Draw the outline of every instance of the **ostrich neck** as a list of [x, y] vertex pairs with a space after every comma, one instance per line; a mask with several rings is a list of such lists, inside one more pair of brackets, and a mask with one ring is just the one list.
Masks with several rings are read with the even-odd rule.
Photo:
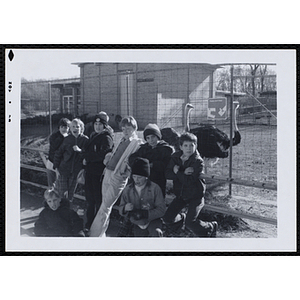
[[186, 107], [185, 118], [185, 131], [188, 132], [190, 131], [190, 124], [189, 126], [190, 120], [189, 120], [190, 118], [190, 113], [192, 108], [188, 107]]
[[238, 107], [239, 106], [236, 106], [233, 111], [233, 129], [234, 131], [238, 131], [237, 122], [236, 114]]

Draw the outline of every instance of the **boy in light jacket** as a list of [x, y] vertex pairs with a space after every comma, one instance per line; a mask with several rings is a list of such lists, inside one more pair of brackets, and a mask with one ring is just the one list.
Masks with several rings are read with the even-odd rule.
[[165, 214], [166, 208], [164, 198], [160, 187], [155, 183], [149, 180], [150, 172], [149, 160], [142, 158], [136, 158], [132, 166], [131, 174], [133, 182], [125, 188], [121, 196], [121, 201], [119, 207], [119, 211], [120, 215], [130, 220], [133, 225], [133, 233], [135, 237], [162, 237], [162, 224], [161, 217]]
[[130, 169], [128, 163], [129, 156], [136, 151], [142, 142], [138, 137], [136, 133], [138, 126], [136, 120], [131, 116], [122, 118], [121, 125], [123, 136], [119, 143], [114, 147], [112, 152], [107, 153], [103, 162], [105, 166], [102, 184], [102, 202], [99, 210], [94, 220], [90, 229], [89, 237], [100, 237], [104, 236], [108, 227], [110, 214], [113, 206], [122, 192], [126, 185], [130, 174]]

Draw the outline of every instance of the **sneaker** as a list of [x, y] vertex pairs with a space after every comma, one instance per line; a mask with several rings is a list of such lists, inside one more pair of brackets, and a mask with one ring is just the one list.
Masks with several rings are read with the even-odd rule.
[[156, 228], [156, 232], [158, 237], [163, 237], [163, 232], [160, 228]]
[[88, 237], [90, 232], [90, 229], [86, 228], [85, 227], [83, 231], [86, 237]]
[[208, 234], [208, 236], [214, 238], [216, 237], [216, 233], [218, 228], [218, 223], [216, 221], [212, 221], [214, 222], [211, 222], [212, 227], [212, 231]]
[[180, 213], [175, 219], [175, 222], [171, 223], [165, 223], [166, 227], [167, 235], [176, 236], [183, 230], [184, 230], [185, 226], [185, 222], [186, 216], [184, 213]]

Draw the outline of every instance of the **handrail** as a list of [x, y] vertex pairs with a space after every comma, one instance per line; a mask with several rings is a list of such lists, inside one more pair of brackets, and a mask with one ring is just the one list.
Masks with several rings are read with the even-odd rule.
[[[267, 223], [273, 225], [277, 226], [277, 220], [272, 218], [265, 217], [229, 209], [223, 207], [219, 207], [207, 204], [205, 204], [204, 209], [215, 212], [234, 216], [247, 219], [253, 220], [259, 222]], [[211, 179], [213, 180], [230, 184], [235, 184], [247, 186], [251, 187], [267, 189], [272, 190], [277, 190], [277, 184], [269, 183], [265, 183], [254, 181], [250, 181], [238, 179], [229, 178], [224, 176], [218, 176], [205, 174], [201, 174], [199, 178], [207, 179]], [[44, 168], [23, 164], [19, 165], [23, 168], [30, 169], [36, 171], [46, 172], [46, 168]], [[20, 180], [22, 183], [32, 185], [41, 188], [46, 189], [49, 187], [44, 185], [24, 180]], [[21, 147], [21, 149], [26, 149], [41, 152], [46, 152], [39, 149], [27, 147]], [[84, 196], [76, 194], [74, 194], [74, 197], [81, 200], [86, 200]], [[118, 210], [118, 206], [115, 205], [113, 208]]]
[[21, 146], [21, 149], [26, 150], [30, 150], [40, 152], [47, 153], [50, 151], [48, 150], [44, 150], [30, 147], [26, 146]]
[[200, 177], [200, 178], [205, 179], [210, 179], [223, 182], [230, 184], [234, 184], [246, 186], [250, 187], [266, 189], [273, 190], [277, 190], [277, 184], [269, 182], [262, 182], [246, 180], [230, 178], [225, 176], [218, 176], [205, 174], [201, 174]]
[[[235, 184], [240, 185], [257, 188], [272, 190], [277, 190], [277, 184], [275, 183], [267, 182], [263, 182], [248, 180], [246, 180], [231, 178], [224, 176], [218, 176], [206, 174], [202, 174], [201, 173], [200, 178], [207, 179], [209, 179], [226, 183], [231, 184]], [[46, 150], [41, 150], [36, 148], [24, 147], [22, 145], [21, 149], [30, 150], [39, 152], [48, 153]], [[25, 164], [21, 164], [22, 167], [26, 168]]]
[[267, 223], [273, 225], [277, 225], [277, 220], [272, 218], [269, 218], [252, 214], [247, 213], [243, 212], [236, 211], [231, 209], [227, 209], [222, 207], [219, 207], [211, 205], [205, 204], [203, 208], [204, 209], [219, 213], [226, 214], [238, 217], [252, 220], [260, 222]]

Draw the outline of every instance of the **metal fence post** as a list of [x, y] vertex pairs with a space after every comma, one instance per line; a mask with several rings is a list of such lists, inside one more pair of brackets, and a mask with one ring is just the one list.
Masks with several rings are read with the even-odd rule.
[[52, 125], [51, 110], [52, 110], [51, 105], [51, 100], [52, 102], [51, 95], [51, 82], [49, 82], [49, 117], [50, 135], [52, 134]]
[[[230, 106], [230, 143], [229, 162], [229, 178], [232, 178], [232, 157], [233, 133], [233, 122], [232, 118], [233, 114], [233, 96], [234, 98], [233, 91], [233, 79], [234, 81], [233, 73], [234, 67], [232, 64], [231, 69], [231, 83], [230, 90], [231, 88]], [[232, 186], [233, 185], [229, 184], [229, 193], [230, 197], [232, 193]]]

